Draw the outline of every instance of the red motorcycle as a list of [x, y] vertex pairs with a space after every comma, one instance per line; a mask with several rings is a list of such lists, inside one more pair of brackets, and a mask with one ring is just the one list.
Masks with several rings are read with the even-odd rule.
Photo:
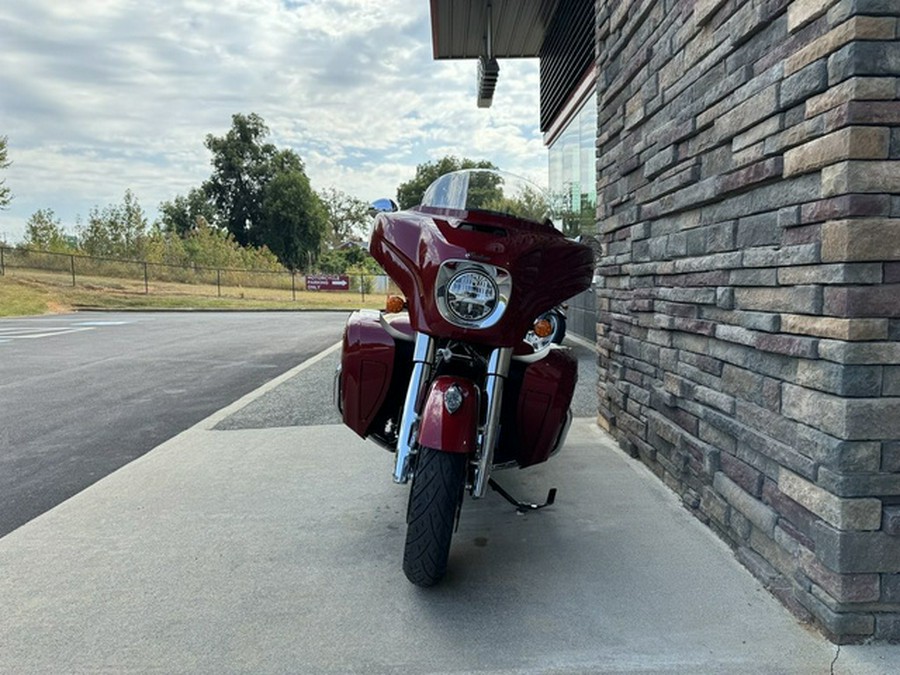
[[491, 471], [501, 467], [528, 467], [545, 461], [563, 445], [571, 418], [569, 409], [577, 378], [577, 360], [567, 349], [550, 342], [537, 349], [523, 338], [531, 331], [540, 332], [548, 328], [534, 319], [590, 286], [594, 262], [591, 248], [566, 238], [548, 219], [544, 193], [520, 178], [497, 171], [467, 170], [444, 174], [427, 189], [421, 205], [406, 211], [385, 210], [377, 214], [369, 250], [406, 297], [389, 299], [388, 311], [358, 311], [350, 316], [344, 333], [341, 363], [336, 376], [335, 398], [345, 424], [363, 438], [370, 438], [396, 454], [394, 482], [411, 482], [403, 569], [411, 583], [432, 586], [445, 576], [452, 536], [465, 494], [481, 499], [489, 486], [522, 511], [552, 505], [556, 490], [551, 490], [544, 505], [516, 501], [493, 480]]

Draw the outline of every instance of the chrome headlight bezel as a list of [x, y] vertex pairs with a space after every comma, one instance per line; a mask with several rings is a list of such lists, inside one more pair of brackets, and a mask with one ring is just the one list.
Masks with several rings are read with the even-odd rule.
[[[511, 275], [506, 270], [489, 264], [464, 260], [448, 260], [443, 263], [438, 271], [435, 292], [435, 298], [438, 309], [442, 317], [451, 324], [464, 328], [485, 329], [496, 325], [503, 315], [508, 305], [512, 286]], [[450, 296], [450, 288], [452, 283], [466, 273], [482, 276], [493, 287], [495, 297], [492, 307], [485, 315], [476, 320], [460, 316], [452, 307]]]

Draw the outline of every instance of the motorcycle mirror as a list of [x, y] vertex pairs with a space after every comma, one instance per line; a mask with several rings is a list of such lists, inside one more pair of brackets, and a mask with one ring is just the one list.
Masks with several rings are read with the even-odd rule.
[[387, 198], [382, 198], [376, 200], [370, 204], [369, 209], [370, 216], [378, 213], [387, 212], [395, 212], [399, 210], [399, 207], [394, 200]]

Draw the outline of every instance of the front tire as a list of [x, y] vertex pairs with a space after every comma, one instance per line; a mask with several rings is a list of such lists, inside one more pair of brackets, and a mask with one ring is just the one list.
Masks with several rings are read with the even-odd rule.
[[404, 551], [403, 570], [410, 582], [418, 586], [426, 587], [436, 585], [445, 576], [451, 541], [457, 514], [464, 492], [467, 462], [467, 455], [443, 452], [429, 448], [419, 448], [415, 472], [412, 481], [407, 519], [407, 531]]

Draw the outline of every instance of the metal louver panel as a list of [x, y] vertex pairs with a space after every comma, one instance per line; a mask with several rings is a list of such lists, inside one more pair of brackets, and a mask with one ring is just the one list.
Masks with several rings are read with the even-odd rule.
[[540, 53], [540, 131], [547, 131], [586, 72], [594, 64], [594, 33], [595, 13], [594, 0], [561, 0], [547, 31]]

